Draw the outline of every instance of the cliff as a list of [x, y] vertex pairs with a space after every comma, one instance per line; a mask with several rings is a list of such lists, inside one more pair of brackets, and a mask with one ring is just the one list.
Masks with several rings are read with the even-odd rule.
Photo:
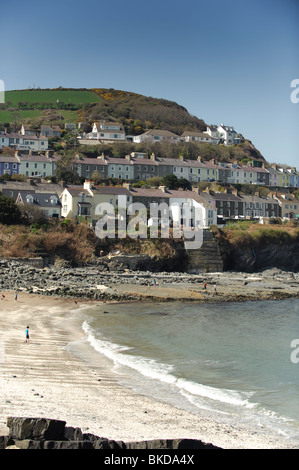
[[244, 231], [222, 230], [217, 229], [213, 231], [218, 243], [223, 262], [224, 271], [258, 272], [268, 269], [275, 268], [286, 271], [299, 272], [299, 230], [294, 227], [261, 228], [257, 225], [251, 230]]

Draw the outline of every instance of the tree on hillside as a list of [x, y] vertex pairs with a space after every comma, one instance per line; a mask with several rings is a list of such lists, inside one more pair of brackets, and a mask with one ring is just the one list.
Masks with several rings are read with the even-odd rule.
[[73, 157], [71, 156], [66, 156], [61, 158], [61, 159], [57, 161], [56, 166], [55, 175], [57, 179], [57, 181], [64, 181], [65, 183], [72, 184], [80, 184], [81, 182], [76, 170], [73, 165]]
[[164, 185], [169, 189], [173, 190], [178, 189], [179, 185], [178, 184], [178, 179], [175, 175], [171, 174], [164, 176], [162, 180], [163, 184]]
[[20, 212], [18, 206], [17, 206], [12, 198], [4, 196], [0, 196], [0, 223], [5, 224], [12, 224], [19, 223], [20, 219]]
[[184, 190], [192, 190], [192, 186], [190, 182], [191, 181], [189, 181], [185, 178], [179, 178], [178, 181], [178, 187], [183, 189]]

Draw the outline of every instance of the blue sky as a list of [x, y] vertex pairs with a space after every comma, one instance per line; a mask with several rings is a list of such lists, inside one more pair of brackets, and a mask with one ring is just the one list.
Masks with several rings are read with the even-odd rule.
[[108, 2], [104, 1], [53, 0], [49, 2], [12, 0], [0, 6], [0, 79], [4, 80], [6, 90], [24, 89], [29, 86], [86, 88], [99, 87], [125, 90], [174, 101], [185, 107], [192, 114], [202, 119], [208, 124], [221, 124], [232, 125], [255, 145], [269, 162], [283, 163], [299, 167], [299, 103], [291, 103], [291, 81], [299, 78], [299, 0], [215, 0], [211, 2], [199, 0], [153, 0], [149, 2], [133, 0]]

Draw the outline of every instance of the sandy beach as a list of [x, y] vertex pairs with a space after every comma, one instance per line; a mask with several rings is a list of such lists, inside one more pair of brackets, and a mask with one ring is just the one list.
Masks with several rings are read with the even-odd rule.
[[[101, 301], [80, 301], [23, 293], [19, 294], [18, 301], [14, 300], [14, 292], [5, 292], [5, 298], [0, 301], [1, 314], [0, 318], [2, 346], [0, 390], [1, 394], [0, 434], [7, 434], [6, 420], [8, 416], [39, 417], [65, 420], [68, 426], [80, 427], [84, 432], [89, 432], [110, 439], [128, 441], [171, 438], [194, 438], [228, 449], [288, 448], [292, 447], [283, 437], [271, 436], [267, 429], [247, 429], [240, 427], [235, 428], [179, 409], [162, 402], [158, 402], [145, 396], [141, 396], [119, 384], [117, 375], [112, 372], [111, 363], [83, 342], [82, 319], [82, 309], [92, 303], [105, 307]], [[65, 349], [68, 344], [77, 341], [81, 344], [80, 358], [73, 355]], [[25, 344], [25, 329], [28, 324], [30, 328], [30, 342]]]

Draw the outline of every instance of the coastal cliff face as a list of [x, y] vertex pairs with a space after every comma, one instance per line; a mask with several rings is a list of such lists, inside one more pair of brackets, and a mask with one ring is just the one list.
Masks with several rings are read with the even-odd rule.
[[266, 240], [262, 243], [257, 243], [252, 239], [248, 238], [246, 242], [240, 245], [231, 242], [226, 239], [218, 239], [219, 248], [223, 261], [223, 267], [224, 271], [235, 271], [252, 273], [262, 271], [268, 269], [276, 268], [284, 271], [299, 272], [299, 245], [298, 241], [291, 241], [283, 243], [276, 243]]
[[1, 226], [0, 247], [0, 257], [7, 260], [11, 259], [25, 260], [39, 258], [39, 267], [51, 266], [80, 267], [95, 265], [101, 271], [124, 271], [128, 269], [133, 271], [205, 273], [226, 271], [255, 272], [273, 268], [295, 272], [299, 272], [299, 229], [295, 226], [285, 226], [281, 225], [275, 228], [264, 227], [254, 223], [249, 226], [223, 229], [215, 228], [204, 230], [202, 248], [186, 251], [183, 239], [132, 239], [128, 237], [122, 240], [98, 239], [92, 230], [84, 226], [70, 225], [54, 227], [45, 231], [42, 227], [38, 229], [27, 227], [15, 227]]
[[270, 242], [268, 246], [258, 247], [251, 245], [246, 247], [238, 248], [234, 247], [227, 253], [223, 253], [226, 270], [230, 270], [246, 272], [257, 272], [265, 269], [276, 268], [287, 271], [298, 272], [299, 270], [299, 247], [298, 243], [292, 243], [281, 246]]

